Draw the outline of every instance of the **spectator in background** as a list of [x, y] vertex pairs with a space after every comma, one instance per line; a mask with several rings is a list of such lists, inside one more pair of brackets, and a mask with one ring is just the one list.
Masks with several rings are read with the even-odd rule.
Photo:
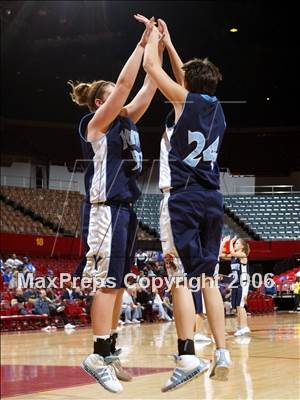
[[170, 301], [169, 297], [165, 296], [164, 298], [163, 296], [163, 306], [168, 316], [172, 319], [173, 319], [173, 307]]
[[157, 289], [155, 288], [153, 291], [154, 297], [152, 306], [154, 311], [158, 311], [160, 321], [161, 320], [170, 321], [173, 319], [171, 318], [170, 318], [166, 311], [162, 300], [159, 294]]
[[62, 300], [75, 300], [77, 297], [77, 295], [75, 291], [72, 287], [72, 286], [71, 282], [67, 282], [66, 285], [65, 289], [62, 295]]
[[136, 263], [137, 267], [141, 270], [143, 269], [148, 259], [147, 253], [145, 252], [141, 252], [143, 251], [139, 249], [136, 254]]
[[6, 287], [10, 288], [14, 286], [12, 286], [13, 280], [13, 275], [12, 268], [9, 266], [5, 267], [5, 266], [2, 268], [3, 272], [1, 270], [3, 283]]
[[33, 275], [36, 271], [36, 269], [31, 262], [30, 262], [28, 257], [26, 256], [27, 257], [23, 257], [23, 261], [24, 271], [25, 277], [27, 274], [28, 273], [32, 273]]
[[16, 314], [19, 314], [23, 315], [27, 314], [25, 307], [26, 300], [23, 294], [23, 289], [21, 288], [17, 288], [14, 296], [12, 300], [11, 301], [11, 306], [15, 308]]
[[90, 317], [90, 312], [94, 296], [95, 292], [94, 293], [91, 287], [86, 289], [85, 300], [85, 311]]
[[[63, 312], [64, 309], [63, 309], [61, 305], [56, 306], [47, 296], [46, 290], [42, 289], [41, 288], [39, 298], [35, 300], [34, 307], [32, 311], [33, 314], [42, 315], [54, 316], [60, 314], [63, 319], [64, 323], [64, 328], [67, 330], [76, 328], [76, 326], [69, 323], [66, 316]], [[46, 328], [43, 328], [43, 330], [48, 331], [52, 329], [56, 329], [56, 327], [47, 326]]]
[[47, 273], [45, 279], [45, 283], [46, 287], [48, 287], [50, 283], [52, 278], [54, 277], [54, 273], [52, 269], [48, 266], [47, 269]]
[[76, 287], [73, 293], [74, 298], [80, 300], [84, 300], [85, 296], [83, 292], [79, 286], [77, 287]]
[[294, 290], [293, 288], [294, 298], [294, 311], [297, 312], [299, 307], [300, 307], [300, 276], [296, 276], [296, 280], [294, 284]]
[[153, 263], [149, 263], [147, 266], [147, 276], [150, 277], [155, 277], [156, 275], [153, 269]]
[[40, 289], [40, 294], [38, 298], [36, 300], [34, 304], [34, 307], [32, 311], [33, 314], [42, 315], [50, 315], [50, 312], [49, 301], [48, 301], [46, 292], [43, 288], [41, 291]]
[[6, 261], [6, 263], [12, 267], [14, 270], [14, 268], [18, 268], [18, 266], [23, 265], [22, 261], [18, 259], [15, 253], [13, 253]]
[[39, 297], [39, 293], [38, 289], [32, 288], [27, 288], [29, 289], [25, 289], [23, 293], [23, 294], [25, 298], [27, 302], [29, 298], [35, 299]]
[[129, 287], [128, 289], [124, 291], [122, 301], [122, 309], [121, 314], [125, 314], [125, 324], [137, 323], [141, 323], [140, 322], [137, 318], [141, 318], [141, 306], [135, 304], [131, 295], [132, 291]]
[[4, 266], [4, 262], [1, 254], [0, 257], [0, 266], [1, 272]]
[[152, 294], [149, 288], [145, 288], [137, 284], [136, 287], [136, 302], [140, 304], [146, 311], [148, 311], [152, 310], [153, 295]]

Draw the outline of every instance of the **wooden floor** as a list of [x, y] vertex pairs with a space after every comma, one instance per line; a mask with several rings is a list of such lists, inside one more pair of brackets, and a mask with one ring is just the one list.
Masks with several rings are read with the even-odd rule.
[[[174, 322], [122, 327], [120, 334], [120, 344], [123, 349], [121, 356], [123, 363], [134, 374], [134, 381], [124, 384], [124, 392], [116, 396], [105, 391], [81, 370], [78, 366], [84, 357], [91, 352], [91, 342], [90, 329], [79, 329], [70, 334], [60, 331], [52, 333], [39, 332], [15, 334], [4, 334], [1, 338], [2, 388], [3, 396], [7, 399], [49, 400], [120, 399], [270, 399], [300, 399], [299, 341], [300, 335], [300, 314], [284, 313], [249, 318], [252, 333], [250, 337], [236, 338], [232, 336], [235, 326], [235, 319], [227, 319], [228, 343], [233, 363], [229, 382], [215, 382], [209, 379], [207, 374], [175, 391], [164, 394], [160, 392], [160, 388], [169, 375], [174, 363], [169, 355], [176, 352], [176, 342]], [[197, 355], [207, 359], [212, 359], [213, 345], [197, 345]]]

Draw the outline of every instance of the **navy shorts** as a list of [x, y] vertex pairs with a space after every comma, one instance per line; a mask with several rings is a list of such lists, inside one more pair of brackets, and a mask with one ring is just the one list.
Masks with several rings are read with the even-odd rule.
[[85, 250], [85, 255], [75, 272], [75, 276], [101, 279], [103, 281], [109, 281], [109, 285], [113, 282], [116, 288], [125, 287], [124, 280], [125, 275], [130, 272], [130, 269], [134, 261], [138, 224], [136, 214], [130, 206], [118, 205], [89, 204], [84, 203], [82, 211], [82, 233]]
[[219, 253], [223, 224], [223, 198], [222, 194], [215, 190], [192, 190], [188, 190], [165, 193], [161, 204], [160, 227], [162, 245], [164, 256], [171, 256], [174, 262], [167, 266], [168, 273], [172, 276], [182, 276], [186, 274], [187, 278], [198, 277], [203, 273], [208, 276], [213, 276], [218, 263]]
[[244, 307], [246, 298], [247, 298], [249, 285], [248, 285], [244, 284], [246, 285], [234, 287], [232, 288], [231, 297], [231, 302], [232, 308], [240, 307]]
[[195, 313], [198, 314], [205, 314], [206, 312], [205, 305], [203, 297], [201, 290], [194, 292], [192, 292], [195, 308]]

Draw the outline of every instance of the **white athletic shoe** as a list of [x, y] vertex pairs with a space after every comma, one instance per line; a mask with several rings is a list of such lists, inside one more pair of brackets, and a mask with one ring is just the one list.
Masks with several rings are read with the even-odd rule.
[[49, 332], [53, 329], [52, 328], [49, 324], [49, 326], [47, 326], [41, 329], [41, 331], [48, 332]]
[[207, 336], [200, 333], [196, 333], [194, 336], [194, 341], [202, 341], [211, 342], [211, 338]]
[[234, 334], [234, 336], [240, 336], [248, 334], [251, 332], [249, 328], [250, 327], [243, 327], [245, 328], [241, 328], [237, 330]]
[[124, 389], [116, 376], [115, 370], [111, 364], [111, 360], [105, 360], [109, 357], [104, 358], [97, 354], [91, 354], [82, 362], [81, 366], [88, 374], [95, 378], [102, 387], [110, 392], [115, 393], [119, 393]]
[[229, 351], [226, 349], [216, 349], [214, 355], [214, 360], [212, 369], [210, 374], [210, 378], [214, 380], [222, 381], [226, 381], [228, 380], [228, 376], [231, 363]]
[[121, 326], [125, 324], [124, 321], [120, 320], [118, 321], [118, 325], [122, 325]]
[[132, 324], [133, 322], [129, 320], [125, 320], [125, 324]]
[[64, 328], [65, 329], [75, 329], [76, 327], [76, 326], [69, 323], [65, 325]]
[[140, 321], [136, 319], [134, 319], [133, 318], [132, 323], [136, 324], [140, 324]]
[[163, 392], [174, 390], [187, 383], [193, 379], [199, 376], [205, 372], [209, 369], [209, 363], [201, 359], [194, 355], [183, 355], [179, 356], [175, 355], [174, 358], [177, 365], [173, 372], [171, 376], [165, 383], [161, 390]]

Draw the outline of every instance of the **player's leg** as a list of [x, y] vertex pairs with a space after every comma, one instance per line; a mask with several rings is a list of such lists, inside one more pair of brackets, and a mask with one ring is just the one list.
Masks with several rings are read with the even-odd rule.
[[250, 330], [248, 326], [247, 317], [247, 313], [245, 307], [245, 302], [247, 298], [248, 292], [248, 285], [243, 285], [245, 286], [239, 287], [237, 302], [238, 300], [237, 307], [237, 311], [238, 329], [235, 333], [235, 336], [240, 336], [245, 335], [250, 333]]
[[113, 284], [114, 288], [107, 287], [99, 289], [96, 294], [93, 303], [91, 313], [92, 324], [94, 339], [94, 354], [90, 355], [82, 364], [83, 368], [91, 375], [95, 377], [100, 384], [106, 389], [116, 393], [122, 391], [122, 386], [117, 378], [120, 367], [119, 357], [111, 356], [111, 330], [114, 323], [115, 327], [115, 306], [119, 308], [119, 304], [116, 304], [117, 298], [119, 303], [120, 290], [123, 281], [126, 255], [127, 237], [127, 231], [129, 223], [129, 215], [128, 210], [124, 210], [119, 207], [113, 207], [100, 205], [91, 208], [90, 225], [88, 239], [88, 244], [90, 249], [87, 254], [87, 264], [84, 270], [83, 276], [91, 276], [98, 280], [106, 280], [107, 286]]
[[[225, 321], [223, 300], [218, 287], [214, 283], [211, 277], [213, 276], [218, 262], [223, 223], [223, 202], [222, 195], [215, 191], [205, 191], [191, 192], [176, 194], [176, 204], [171, 202], [170, 207], [171, 216], [178, 207], [184, 210], [184, 202], [189, 204], [190, 209], [180, 213], [181, 218], [173, 229], [176, 247], [180, 256], [183, 260], [184, 255], [189, 254], [189, 258], [185, 258], [185, 268], [188, 273], [188, 277], [203, 276], [203, 274], [210, 279], [202, 279], [202, 287], [209, 324], [216, 342], [216, 348], [214, 362], [210, 377], [219, 380], [227, 380], [229, 371], [230, 359], [229, 353], [225, 345]], [[186, 233], [179, 238], [176, 228], [181, 225], [186, 224]], [[196, 221], [197, 225], [193, 227]]]
[[[120, 209], [119, 211], [118, 225], [115, 229], [115, 237], [122, 239], [125, 250], [125, 257], [121, 255], [121, 259], [119, 262], [123, 260], [124, 268], [122, 276], [122, 280], [120, 283], [121, 288], [119, 289], [114, 308], [113, 313], [111, 336], [111, 354], [116, 358], [112, 364], [115, 369], [116, 374], [119, 379], [123, 381], [129, 381], [133, 378], [129, 373], [124, 370], [118, 357], [121, 352], [121, 348], [116, 349], [116, 346], [118, 338], [118, 334], [117, 329], [122, 306], [122, 298], [124, 290], [126, 273], [128, 274], [133, 264], [136, 247], [136, 242], [138, 226], [138, 223], [136, 215], [132, 209]], [[126, 313], [125, 309], [125, 320], [127, 320]]]
[[83, 202], [81, 208], [80, 224], [81, 228], [81, 237], [83, 245], [84, 257], [82, 258], [73, 275], [80, 278], [82, 277], [82, 274], [86, 264], [86, 255], [89, 249], [88, 246], [87, 240], [88, 236], [89, 224], [90, 218], [91, 204], [86, 202]]
[[[170, 378], [167, 380], [162, 389], [163, 392], [175, 389], [179, 387], [208, 370], [209, 366], [206, 362], [196, 357], [193, 337], [194, 333], [195, 317], [195, 309], [191, 290], [186, 285], [172, 285], [173, 311], [178, 339], [178, 356], [174, 356], [177, 365]], [[184, 273], [184, 267], [179, 257], [174, 243], [173, 230], [173, 224], [177, 222], [171, 220], [168, 206], [169, 194], [165, 194], [162, 203], [160, 219], [160, 226], [162, 246], [169, 278], [178, 278], [182, 280]], [[179, 235], [186, 230], [186, 226], [179, 230]]]
[[121, 348], [117, 349], [116, 346], [118, 335], [118, 325], [120, 318], [121, 311], [122, 305], [122, 299], [124, 291], [123, 287], [122, 289], [118, 289], [118, 292], [116, 297], [114, 306], [113, 310], [112, 323], [110, 336], [111, 346], [111, 354], [117, 356], [121, 353]]

